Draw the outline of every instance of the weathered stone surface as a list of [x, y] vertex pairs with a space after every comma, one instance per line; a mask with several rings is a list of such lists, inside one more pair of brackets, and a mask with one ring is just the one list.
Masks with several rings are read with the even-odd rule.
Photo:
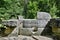
[[43, 12], [38, 12], [37, 15], [38, 27], [39, 28], [45, 28], [48, 22], [49, 20], [50, 22], [51, 17], [49, 13]]
[[42, 36], [32, 36], [32, 38], [34, 38], [36, 40], [52, 40], [54, 39]]
[[38, 12], [37, 15], [37, 19], [38, 19], [41, 20], [39, 19], [46, 20], [50, 20], [51, 18], [50, 14], [45, 12]]
[[19, 20], [15, 19], [11, 19], [9, 20], [4, 20], [3, 19], [2, 24], [13, 27], [17, 26], [17, 21]]
[[31, 28], [35, 26], [37, 26], [37, 20], [35, 19], [26, 19], [24, 20], [23, 21], [23, 26], [26, 28]]
[[0, 40], [52, 40], [54, 39], [42, 36], [24, 36], [20, 35], [17, 37], [4, 37], [0, 38]]
[[23, 23], [22, 23], [18, 21], [17, 22], [17, 27], [11, 32], [12, 33], [8, 35], [9, 37], [12, 36], [18, 36], [19, 32], [20, 29], [23, 28]]
[[45, 28], [38, 28], [38, 32], [37, 30], [34, 35], [39, 36], [37, 35], [41, 35], [41, 34], [44, 29]]
[[30, 28], [36, 26], [39, 28], [43, 27], [43, 29], [51, 18], [50, 14], [45, 12], [38, 12], [37, 15], [37, 19], [27, 19], [23, 20], [24, 27], [26, 28]]
[[18, 36], [19, 32], [19, 31], [23, 26], [22, 19], [24, 18], [21, 16], [19, 16], [18, 20], [15, 22], [17, 22], [16, 27], [11, 33], [11, 34], [8, 35], [9, 37], [14, 36]]
[[27, 24], [29, 23], [30, 24], [31, 23], [31, 19], [24, 19], [23, 22]]
[[31, 28], [31, 24], [25, 24], [27, 23], [23, 24], [23, 27], [26, 28]]
[[42, 32], [44, 28], [38, 28], [38, 29], [34, 34], [34, 30], [33, 32], [34, 28], [22, 28], [24, 29], [20, 29], [20, 35], [28, 35], [26, 36], [34, 35], [41, 35]]
[[24, 36], [20, 35], [18, 40], [36, 40], [31, 37], [29, 36]]
[[14, 36], [18, 36], [18, 27], [17, 27], [13, 30], [12, 30], [11, 34], [8, 35], [9, 37]]
[[[16, 20], [15, 19], [12, 20], [12, 19], [11, 20], [3, 21], [4, 22], [4, 25], [9, 25], [9, 26], [18, 26], [14, 29], [10, 35], [8, 35], [10, 38], [11, 36], [16, 36], [17, 35], [18, 36], [18, 34], [20, 32], [21, 35], [32, 35], [34, 33], [33, 31], [35, 29], [31, 27], [37, 27], [41, 29], [38, 29], [38, 31], [35, 32], [35, 35], [40, 35], [41, 33], [44, 29], [49, 20], [51, 19], [51, 16], [47, 13], [46, 12], [39, 12], [37, 13], [37, 19], [24, 19], [22, 17], [19, 17], [19, 19]], [[23, 26], [19, 24], [23, 23]], [[23, 27], [24, 26], [24, 27]], [[26, 39], [26, 38], [25, 38]], [[24, 40], [24, 39], [23, 40]]]
[[33, 34], [32, 33], [29, 29], [25, 28], [21, 29], [20, 30], [20, 35], [25, 35], [29, 36]]
[[38, 19], [33, 19], [35, 20], [31, 20], [31, 26], [33, 27], [37, 27], [37, 23], [38, 25], [37, 20]]
[[48, 22], [47, 20], [39, 20], [33, 19], [35, 20], [30, 19], [32, 20], [24, 20], [23, 23], [24, 28], [31, 28], [37, 26], [39, 28], [43, 27], [44, 28]]
[[48, 21], [44, 20], [38, 20], [38, 28], [43, 28], [47, 25]]
[[54, 39], [42, 36], [24, 36], [20, 35], [18, 36], [20, 40], [52, 40]]
[[17, 37], [4, 37], [0, 38], [0, 40], [17, 40], [19, 38]]
[[27, 19], [23, 20], [23, 26], [26, 28], [31, 28], [31, 19]]

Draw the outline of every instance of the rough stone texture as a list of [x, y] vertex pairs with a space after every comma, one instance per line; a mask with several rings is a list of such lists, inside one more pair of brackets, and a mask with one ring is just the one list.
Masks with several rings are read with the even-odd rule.
[[19, 20], [15, 19], [11, 19], [9, 20], [4, 20], [3, 19], [2, 24], [13, 27], [17, 26], [17, 21]]
[[38, 28], [43, 28], [47, 25], [48, 21], [44, 20], [38, 20]]
[[[9, 38], [11, 36], [18, 36], [19, 32], [19, 31], [23, 26], [22, 27], [23, 23], [20, 21], [23, 19], [21, 16], [17, 22], [16, 27], [12, 32], [9, 36], [8, 34]], [[21, 17], [21, 20], [20, 19]]]
[[41, 35], [42, 32], [44, 28], [38, 28], [38, 32], [37, 30], [36, 33], [33, 35]]
[[26, 35], [28, 36], [32, 35], [32, 33], [29, 29], [25, 28], [21, 29], [20, 28], [20, 33], [18, 34], [22, 35]]
[[11, 34], [7, 35], [10, 37], [11, 36], [18, 36], [18, 27], [17, 27], [13, 30], [12, 30]]
[[[19, 16], [19, 21], [23, 22], [23, 25], [25, 28], [30, 28], [35, 26], [37, 26], [38, 28], [41, 28], [42, 27], [44, 28], [50, 19], [51, 19], [51, 17], [50, 14], [46, 13], [46, 12], [39, 12], [37, 13], [37, 19], [23, 19], [23, 17], [22, 16]], [[16, 23], [17, 20], [8, 20], [8, 21], [3, 22], [5, 25], [14, 26], [15, 25], [16, 26], [17, 23]], [[21, 17], [22, 19], [20, 19]], [[22, 21], [21, 20], [22, 20]]]
[[34, 40], [32, 37], [28, 36], [24, 36], [20, 35], [18, 40]]
[[41, 35], [42, 32], [44, 28], [38, 28], [38, 31], [37, 31], [33, 34], [34, 30], [33, 32], [34, 28], [24, 28], [20, 30], [20, 35], [28, 35], [26, 36], [32, 35]]
[[[37, 13], [37, 19], [23, 19], [22, 15], [21, 17], [19, 17], [19, 19], [16, 20], [14, 19], [11, 21], [11, 20], [7, 20], [7, 22], [5, 21], [5, 23], [4, 23], [5, 25], [9, 25], [9, 26], [17, 26], [12, 32], [10, 35], [7, 36], [15, 36], [19, 34], [21, 34], [21, 35], [32, 35], [33, 33], [36, 33], [34, 35], [40, 35], [41, 33], [44, 29], [48, 22], [51, 18], [50, 14], [47, 13], [45, 12], [39, 12]], [[31, 27], [38, 27], [38, 31], [35, 32], [33, 32], [34, 28]], [[22, 22], [22, 25], [21, 25]], [[22, 25], [23, 25], [23, 26]], [[25, 28], [25, 29], [24, 28]], [[40, 29], [39, 29], [40, 28]]]
[[37, 19], [41, 20], [39, 19], [44, 20], [50, 20], [51, 18], [50, 14], [45, 12], [37, 12]]
[[0, 38], [0, 40], [52, 40], [54, 39], [42, 36], [24, 36], [20, 35], [17, 37], [4, 37]]
[[31, 26], [34, 27], [36, 26], [37, 28], [37, 23], [38, 25], [37, 20], [38, 19], [32, 19], [31, 22]]
[[35, 26], [37, 26], [37, 20], [35, 19], [25, 19], [24, 21], [23, 19], [23, 24], [24, 28], [31, 28]]
[[39, 27], [43, 27], [44, 28], [47, 24], [49, 20], [50, 22], [51, 17], [49, 13], [43, 12], [38, 12], [37, 14], [38, 26]]
[[37, 15], [37, 19], [27, 19], [23, 20], [23, 26], [26, 28], [30, 28], [36, 26], [39, 28], [43, 27], [43, 29], [51, 18], [50, 14], [45, 12], [38, 12]]
[[54, 39], [50, 38], [42, 36], [31, 36], [36, 40], [52, 40]]
[[23, 26], [26, 28], [31, 28], [31, 19], [27, 19], [23, 20]]
[[19, 37], [15, 37], [11, 36], [13, 37], [4, 37], [0, 38], [0, 40], [17, 40], [18, 38]]
[[48, 22], [47, 20], [39, 20], [33, 19], [35, 20], [30, 19], [30, 20], [27, 19], [23, 21], [23, 24], [24, 28], [31, 28], [37, 26], [38, 28], [42, 28], [40, 27], [44, 28]]

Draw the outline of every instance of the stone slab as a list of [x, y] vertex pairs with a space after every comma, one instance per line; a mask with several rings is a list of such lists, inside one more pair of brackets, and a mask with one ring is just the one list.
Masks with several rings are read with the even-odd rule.
[[38, 19], [41, 20], [39, 19], [45, 20], [43, 19], [47, 20], [50, 20], [51, 18], [50, 14], [46, 12], [37, 12], [37, 19]]

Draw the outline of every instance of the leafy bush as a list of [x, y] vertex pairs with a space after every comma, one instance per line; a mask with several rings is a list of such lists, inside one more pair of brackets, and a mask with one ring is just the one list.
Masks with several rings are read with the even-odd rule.
[[[27, 4], [27, 8], [25, 10], [27, 10], [25, 14], [26, 15], [26, 18], [36, 18], [36, 15], [37, 15], [37, 11], [47, 12], [51, 14], [52, 18], [57, 18], [57, 15], [59, 15], [59, 14], [57, 14], [59, 10], [58, 10], [58, 7], [57, 6], [58, 4], [56, 4], [56, 0], [29, 0], [28, 4]], [[58, 17], [59, 17], [59, 16]]]
[[2, 20], [6, 19], [10, 19], [13, 14], [16, 19], [18, 15], [22, 15], [26, 18], [32, 18], [30, 19], [35, 18], [36, 18], [37, 12], [38, 11], [47, 12], [51, 14], [52, 18], [60, 17], [60, 1], [58, 0], [28, 0], [30, 1], [26, 0], [1, 0], [0, 3], [0, 18], [4, 19]]
[[0, 2], [4, 2], [3, 4], [4, 4], [3, 6], [2, 3], [1, 3], [0, 7], [1, 5], [0, 9], [0, 18], [6, 19], [10, 19], [11, 15], [14, 15], [16, 19], [17, 15], [22, 15], [23, 7], [21, 2], [21, 5], [19, 0], [3, 0]]

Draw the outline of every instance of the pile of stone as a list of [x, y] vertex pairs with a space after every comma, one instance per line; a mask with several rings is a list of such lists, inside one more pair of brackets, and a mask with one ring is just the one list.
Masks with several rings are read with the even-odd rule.
[[[16, 28], [11, 32], [12, 33], [7, 36], [9, 37], [4, 37], [0, 38], [0, 40], [53, 40], [51, 38], [40, 36], [38, 35], [42, 35], [41, 34], [48, 22], [49, 20], [50, 22], [51, 17], [49, 13], [43, 12], [38, 12], [37, 15], [37, 19], [23, 19], [22, 15], [21, 17], [20, 15], [19, 19], [6, 20], [6, 22], [4, 19], [3, 23], [4, 25], [13, 26]], [[36, 32], [33, 31], [34, 29], [35, 31]], [[26, 36], [21, 36], [24, 35]], [[31, 36], [34, 35], [36, 36]]]

